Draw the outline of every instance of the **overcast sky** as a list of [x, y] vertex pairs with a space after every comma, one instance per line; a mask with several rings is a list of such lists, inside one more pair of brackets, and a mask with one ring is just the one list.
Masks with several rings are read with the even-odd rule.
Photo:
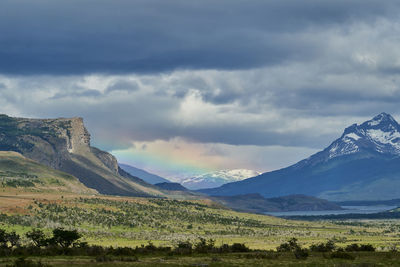
[[92, 144], [112, 152], [122, 161], [172, 178], [210, 170], [244, 168], [267, 171], [287, 166], [327, 146], [340, 135], [346, 126], [364, 121], [383, 111], [390, 113], [400, 120], [400, 1], [343, 0], [327, 1], [306, 0], [302, 1], [232, 0], [142, 0], [1, 0], [0, 8], [0, 112], [15, 116], [48, 118], [82, 116], [93, 138]]

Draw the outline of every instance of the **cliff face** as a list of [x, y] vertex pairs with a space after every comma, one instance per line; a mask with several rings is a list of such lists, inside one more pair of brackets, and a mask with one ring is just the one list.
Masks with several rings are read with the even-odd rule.
[[14, 118], [4, 115], [0, 115], [0, 150], [7, 151], [15, 151], [20, 153], [29, 158], [51, 167], [71, 174], [75, 176], [83, 183], [87, 186], [95, 189], [104, 194], [141, 196], [156, 196], [163, 194], [152, 186], [135, 177], [126, 177], [126, 174], [121, 175], [116, 158], [109, 153], [90, 146], [90, 135], [84, 125], [82, 118], [35, 119], [19, 118]]
[[69, 153], [82, 153], [90, 151], [90, 135], [84, 126], [82, 118], [75, 118], [67, 119], [63, 118], [57, 119], [36, 119], [12, 118], [5, 115], [0, 115], [0, 150], [11, 150], [19, 152], [24, 155], [37, 161], [57, 169], [61, 167], [62, 161], [69, 158]]

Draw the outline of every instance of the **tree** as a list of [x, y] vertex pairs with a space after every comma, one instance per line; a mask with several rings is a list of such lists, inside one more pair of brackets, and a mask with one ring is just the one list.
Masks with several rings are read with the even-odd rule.
[[57, 228], [53, 230], [53, 238], [51, 239], [53, 243], [58, 245], [62, 247], [63, 248], [67, 248], [71, 246], [74, 242], [81, 238], [81, 235], [76, 231], [78, 230], [66, 230], [62, 228]]
[[38, 229], [34, 229], [31, 231], [26, 233], [26, 237], [32, 241], [36, 247], [40, 247], [39, 248], [47, 245], [48, 244], [48, 240], [42, 230]]
[[5, 230], [4, 229], [0, 229], [0, 247], [7, 247], [8, 240], [7, 239], [7, 234]]
[[6, 238], [9, 243], [11, 244], [11, 248], [15, 247], [15, 246], [19, 245], [20, 240], [20, 236], [14, 231], [10, 233], [8, 233], [6, 234]]

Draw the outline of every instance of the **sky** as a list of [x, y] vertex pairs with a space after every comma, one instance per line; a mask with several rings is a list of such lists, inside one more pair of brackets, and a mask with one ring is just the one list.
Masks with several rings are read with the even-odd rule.
[[0, 112], [11, 116], [45, 118], [78, 116], [83, 118], [92, 136], [92, 144], [113, 153], [120, 161], [173, 179], [216, 170], [244, 168], [264, 172], [288, 166], [324, 148], [341, 135], [344, 128], [354, 123], [360, 123], [382, 112], [387, 112], [400, 119], [400, 1], [340, 0], [332, 1], [302, 0], [200, 0], [36, 0], [1, 0], [0, 5]]

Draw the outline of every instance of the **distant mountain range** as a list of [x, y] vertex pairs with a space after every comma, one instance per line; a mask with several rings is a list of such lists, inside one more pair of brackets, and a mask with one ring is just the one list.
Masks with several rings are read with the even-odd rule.
[[302, 194], [320, 197], [326, 199], [339, 201], [348, 200], [377, 200], [394, 199], [400, 197], [400, 126], [392, 116], [386, 113], [382, 113], [359, 125], [354, 124], [344, 130], [343, 135], [325, 149], [298, 163], [286, 168], [264, 174], [242, 181], [225, 184], [218, 188], [201, 190], [201, 192], [211, 195], [227, 196], [232, 195], [258, 193], [265, 197], [275, 197], [294, 194]]
[[233, 170], [223, 170], [207, 173], [182, 180], [181, 183], [184, 186], [189, 189], [194, 190], [209, 188], [215, 188], [227, 183], [243, 180], [261, 174], [255, 171], [244, 169], [235, 169]]
[[148, 172], [138, 168], [132, 166], [127, 164], [119, 164], [119, 165], [123, 170], [136, 177], [139, 177], [146, 182], [150, 184], [165, 183], [171, 183], [171, 181], [159, 176]]

